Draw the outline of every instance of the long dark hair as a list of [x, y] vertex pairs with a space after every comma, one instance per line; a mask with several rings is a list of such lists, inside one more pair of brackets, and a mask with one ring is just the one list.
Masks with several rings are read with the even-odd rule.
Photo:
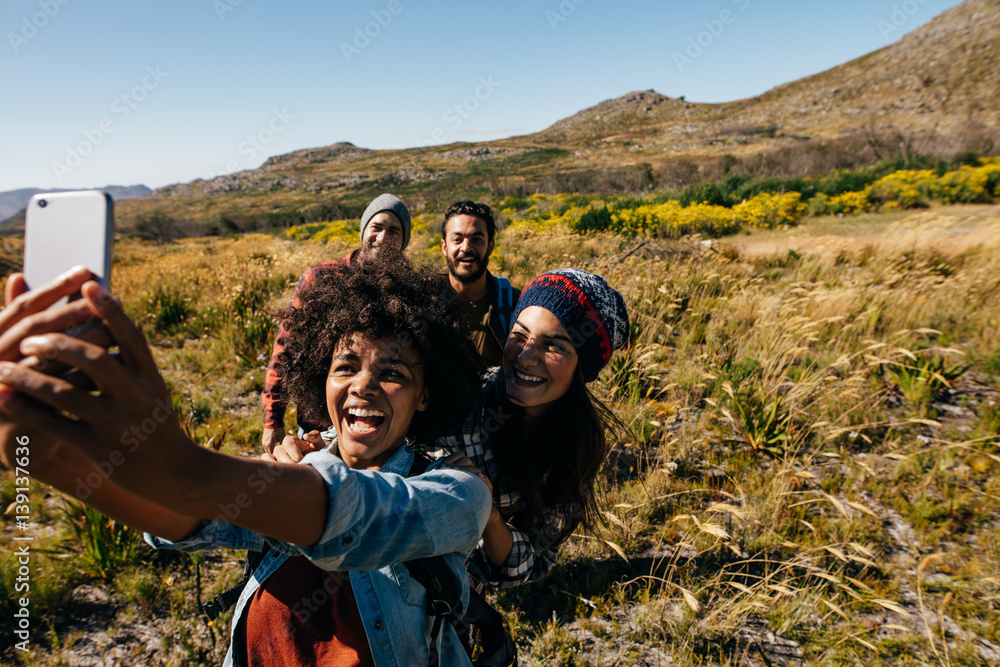
[[505, 381], [498, 382], [494, 394], [485, 398], [488, 404], [501, 407], [511, 415], [490, 438], [492, 451], [499, 471], [499, 479], [503, 479], [520, 493], [525, 508], [512, 520], [516, 526], [525, 530], [542, 529], [544, 514], [551, 508], [568, 517], [569, 523], [560, 527], [558, 533], [549, 535], [554, 546], [565, 539], [581, 524], [590, 532], [603, 522], [596, 500], [594, 487], [597, 476], [609, 450], [607, 436], [624, 434], [628, 428], [587, 388], [579, 363], [567, 392], [529, 425], [525, 419], [525, 409], [511, 404], [506, 394]]

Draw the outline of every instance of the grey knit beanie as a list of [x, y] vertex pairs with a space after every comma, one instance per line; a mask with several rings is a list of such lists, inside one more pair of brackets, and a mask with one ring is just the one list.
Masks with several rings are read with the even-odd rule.
[[392, 212], [398, 217], [402, 225], [402, 244], [400, 250], [404, 250], [409, 243], [411, 231], [411, 221], [410, 214], [405, 204], [397, 197], [391, 194], [385, 193], [374, 199], [365, 210], [360, 222], [360, 238], [363, 242], [365, 229], [370, 220], [377, 214], [384, 211]]

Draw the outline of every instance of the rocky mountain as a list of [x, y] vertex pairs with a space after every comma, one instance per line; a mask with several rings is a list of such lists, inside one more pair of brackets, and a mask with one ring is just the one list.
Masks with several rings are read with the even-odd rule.
[[946, 136], [974, 129], [1000, 130], [1000, 0], [968, 0], [938, 16], [891, 45], [824, 72], [776, 87], [756, 97], [720, 104], [699, 104], [663, 96], [653, 91], [633, 93], [586, 109], [530, 137], [545, 143], [628, 144], [634, 153], [637, 142], [649, 152], [701, 152], [740, 151], [742, 146], [777, 145], [812, 138], [830, 139], [891, 128], [908, 133], [935, 132]]
[[344, 142], [272, 157], [260, 168], [158, 189], [148, 197], [124, 203], [118, 210], [124, 224], [154, 215], [214, 228], [258, 229], [342, 217], [357, 217], [370, 197], [391, 189], [415, 206], [435, 208], [461, 197], [497, 200], [509, 195], [546, 191], [626, 193], [678, 187], [733, 171], [762, 175], [806, 175], [869, 163], [888, 156], [926, 152], [952, 156], [969, 150], [992, 155], [1000, 145], [1000, 0], [967, 0], [886, 47], [826, 71], [772, 89], [754, 97], [721, 104], [703, 104], [646, 90], [604, 101], [534, 134], [481, 143], [464, 143], [399, 150], [369, 150]]

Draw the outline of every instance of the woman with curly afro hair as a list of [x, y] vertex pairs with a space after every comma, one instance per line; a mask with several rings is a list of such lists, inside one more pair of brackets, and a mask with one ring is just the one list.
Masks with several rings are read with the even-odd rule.
[[[464, 456], [422, 465], [409, 444], [425, 442], [462, 421], [480, 388], [476, 355], [453, 301], [441, 297], [441, 282], [431, 273], [414, 271], [397, 256], [393, 265], [369, 262], [324, 273], [287, 314], [285, 349], [280, 360], [289, 398], [315, 418], [323, 415], [337, 433], [337, 448], [308, 453], [298, 465], [221, 454], [190, 441], [171, 409], [168, 391], [140, 331], [113, 299], [83, 272], [23, 295], [23, 279], [8, 279], [9, 305], [0, 315], [0, 359], [17, 361], [29, 354], [62, 362], [86, 374], [101, 391], [92, 392], [23, 364], [0, 361], [5, 383], [0, 388], [0, 453], [7, 464], [18, 458], [23, 434], [30, 434], [32, 476], [77, 496], [118, 521], [149, 532], [146, 539], [155, 547], [192, 551], [221, 547], [265, 552], [234, 604], [231, 644], [224, 664], [426, 664], [467, 665], [471, 662], [454, 627], [428, 615], [426, 588], [409, 572], [413, 562], [441, 555], [464, 609], [470, 589], [464, 560], [478, 541], [491, 511], [490, 483]], [[120, 348], [120, 362], [101, 347], [60, 333], [69, 321], [97, 316]], [[47, 311], [44, 306], [79, 289], [84, 298]], [[100, 480], [81, 492], [82, 480]]]
[[[463, 316], [451, 294], [435, 272], [413, 270], [403, 258], [395, 257], [388, 261], [376, 257], [362, 261], [359, 268], [339, 267], [321, 272], [311, 286], [302, 293], [301, 307], [290, 307], [283, 314], [287, 337], [283, 339], [284, 349], [278, 358], [280, 373], [287, 378], [283, 387], [286, 397], [309, 422], [332, 424], [338, 435], [357, 435], [356, 420], [339, 424], [327, 400], [327, 377], [336, 377], [336, 369], [330, 367], [339, 343], [359, 338], [377, 341], [389, 336], [409, 346], [422, 360], [420, 368], [427, 397], [427, 407], [414, 413], [406, 432], [410, 440], [426, 445], [463, 421], [480, 389], [482, 361], [469, 339]], [[345, 442], [338, 439], [342, 451]]]

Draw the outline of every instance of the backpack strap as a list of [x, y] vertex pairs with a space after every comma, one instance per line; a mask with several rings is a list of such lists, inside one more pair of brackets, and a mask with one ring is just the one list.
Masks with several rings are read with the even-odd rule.
[[506, 630], [502, 617], [485, 599], [477, 590], [471, 588], [468, 608], [463, 619], [465, 624], [474, 626], [479, 630], [480, 638], [481, 652], [474, 662], [476, 667], [500, 667], [517, 666], [517, 650], [512, 638]]
[[463, 615], [459, 610], [459, 590], [455, 575], [450, 569], [442, 556], [435, 556], [404, 562], [403, 564], [414, 579], [425, 587], [427, 598], [427, 613], [434, 619], [431, 634], [431, 641], [428, 665], [435, 667], [441, 664], [441, 657], [438, 653], [437, 646], [444, 622], [448, 621], [455, 629], [463, 646], [468, 647], [468, 628], [463, 621]]
[[[427, 597], [427, 612], [435, 620], [432, 627], [429, 666], [434, 667], [440, 664], [441, 657], [437, 651], [437, 643], [444, 621], [451, 623], [466, 650], [471, 652], [472, 643], [469, 637], [469, 625], [474, 625], [479, 629], [482, 640], [482, 652], [473, 663], [477, 666], [490, 667], [506, 667], [517, 664], [516, 646], [504, 626], [502, 617], [477, 591], [470, 589], [469, 603], [463, 613], [459, 613], [460, 591], [455, 575], [448, 566], [442, 555], [408, 561], [403, 563], [413, 578], [425, 588]], [[419, 453], [415, 457], [408, 476], [415, 476], [425, 472], [431, 460]]]
[[[429, 657], [429, 666], [434, 667], [440, 664], [441, 658], [437, 649], [438, 640], [445, 620], [449, 621], [458, 632], [464, 646], [469, 644], [466, 640], [467, 631], [463, 634], [462, 616], [458, 612], [460, 593], [453, 574], [442, 556], [435, 556], [408, 561], [403, 563], [412, 577], [425, 588], [427, 597], [427, 612], [434, 620], [431, 633], [431, 643]], [[411, 477], [423, 474], [431, 464], [431, 459], [416, 451], [407, 477]]]
[[516, 305], [515, 290], [506, 278], [494, 276], [497, 297], [496, 312], [501, 327], [503, 331], [503, 339], [509, 333], [513, 323], [512, 318], [513, 312]]
[[244, 570], [243, 579], [233, 587], [215, 596], [213, 600], [202, 604], [203, 610], [213, 622], [220, 615], [234, 606], [248, 583], [254, 572], [260, 565], [271, 547], [266, 542], [262, 550], [248, 550]]
[[420, 452], [414, 451], [414, 460], [406, 477], [414, 477], [425, 473], [432, 461], [428, 456]]

